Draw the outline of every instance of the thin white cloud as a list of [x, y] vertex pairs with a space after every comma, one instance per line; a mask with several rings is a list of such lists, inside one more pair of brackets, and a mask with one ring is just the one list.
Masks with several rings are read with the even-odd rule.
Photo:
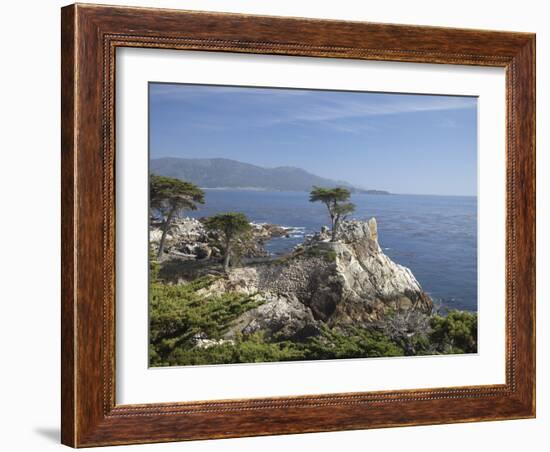
[[[260, 108], [262, 113], [242, 120], [245, 127], [267, 127], [285, 124], [319, 123], [324, 126], [343, 133], [357, 133], [358, 127], [362, 130], [372, 128], [371, 123], [364, 121], [370, 118], [393, 115], [456, 110], [472, 108], [476, 106], [476, 99], [471, 97], [370, 93], [362, 97], [359, 93], [345, 92], [336, 93], [325, 91], [289, 89], [257, 88], [252, 89], [244, 87], [162, 84], [154, 84], [151, 88], [152, 100], [166, 100], [207, 103], [228, 108], [228, 114], [232, 115], [230, 123], [232, 128], [240, 121], [234, 117], [237, 109], [246, 114]], [[216, 120], [202, 125], [206, 128], [224, 128], [222, 113], [218, 111]], [[223, 96], [220, 100], [216, 99], [216, 103], [212, 102], [213, 96]]]
[[290, 111], [286, 118], [280, 118], [280, 122], [300, 121], [305, 122], [312, 121], [317, 122], [353, 118], [385, 116], [398, 114], [441, 111], [471, 108], [475, 105], [471, 98], [432, 96], [412, 96], [408, 98], [402, 95], [398, 98], [388, 95], [387, 100], [372, 102], [349, 101], [349, 99], [338, 99], [328, 103], [305, 106], [298, 110]]

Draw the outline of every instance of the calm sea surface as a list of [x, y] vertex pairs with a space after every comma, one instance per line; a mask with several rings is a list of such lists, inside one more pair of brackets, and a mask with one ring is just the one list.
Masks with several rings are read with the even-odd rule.
[[[410, 268], [422, 287], [436, 301], [450, 308], [477, 311], [477, 197], [414, 195], [380, 195], [352, 194], [351, 201], [357, 206], [353, 218], [364, 220], [374, 216], [378, 223], [379, 242], [385, 253], [398, 263]], [[221, 212], [236, 211], [244, 213], [254, 222], [263, 222], [298, 228], [291, 237], [274, 239], [266, 246], [272, 254], [286, 253], [303, 240], [305, 235], [312, 233], [329, 224], [328, 214], [324, 205], [308, 202], [308, 192], [281, 192], [234, 190], [213, 190], [206, 190], [205, 205], [190, 215], [197, 218]]]

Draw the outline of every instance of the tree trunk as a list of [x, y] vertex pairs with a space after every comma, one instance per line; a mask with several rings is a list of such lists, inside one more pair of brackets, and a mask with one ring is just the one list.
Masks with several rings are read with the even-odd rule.
[[327, 202], [328, 203], [325, 203], [326, 206], [328, 211], [331, 223], [331, 229], [334, 229], [334, 224], [335, 218], [331, 204]]
[[224, 271], [227, 275], [229, 272], [230, 258], [231, 252], [231, 248], [229, 242], [226, 245], [226, 249], [223, 263]]
[[331, 242], [335, 242], [337, 237], [337, 231], [339, 224], [339, 216], [336, 216], [334, 220], [333, 225], [331, 237]]
[[170, 210], [163, 225], [162, 232], [162, 234], [157, 255], [157, 259], [161, 258], [164, 251], [165, 240], [172, 218], [174, 214], [174, 209], [173, 209], [171, 210]]

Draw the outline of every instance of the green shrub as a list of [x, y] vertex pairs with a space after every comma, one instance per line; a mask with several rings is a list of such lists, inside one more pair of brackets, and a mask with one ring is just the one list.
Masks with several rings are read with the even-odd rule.
[[328, 262], [332, 262], [336, 261], [337, 255], [335, 251], [321, 248], [314, 246], [306, 248], [303, 252], [303, 255], [310, 258], [314, 258], [318, 257], [322, 258]]
[[[447, 316], [437, 315], [426, 319], [426, 328], [418, 328], [408, 335], [405, 342], [399, 334], [391, 335], [382, 328], [330, 328], [324, 324], [320, 329], [319, 334], [297, 343], [276, 336], [268, 337], [260, 331], [249, 335], [238, 334], [233, 340], [222, 340], [232, 322], [245, 312], [259, 306], [262, 302], [251, 296], [235, 293], [221, 293], [217, 295], [205, 295], [205, 291], [217, 278], [205, 277], [186, 284], [172, 285], [156, 282], [151, 283], [149, 360], [151, 366], [221, 364], [354, 358], [477, 352], [477, 314], [452, 310]], [[197, 338], [205, 338], [214, 341], [197, 347]]]
[[400, 356], [404, 356], [404, 350], [392, 341], [381, 332], [365, 329], [353, 328], [345, 332], [335, 330], [323, 326], [321, 335], [312, 338], [306, 345], [308, 352], [308, 359], [326, 359], [349, 358], [381, 357]]
[[477, 353], [477, 314], [465, 311], [452, 311], [446, 316], [441, 316], [437, 315], [432, 318], [430, 324], [432, 331], [430, 335], [431, 342], [434, 344], [438, 352], [451, 354], [454, 353]]
[[233, 293], [226, 293], [215, 296], [205, 296], [196, 292], [208, 287], [214, 282], [215, 278], [205, 277], [186, 284], [170, 285], [156, 282], [151, 284], [149, 322], [150, 360], [152, 365], [162, 365], [176, 349], [193, 347], [196, 335], [204, 335], [211, 339], [219, 339], [227, 330], [231, 322], [245, 312], [262, 304], [249, 296]]

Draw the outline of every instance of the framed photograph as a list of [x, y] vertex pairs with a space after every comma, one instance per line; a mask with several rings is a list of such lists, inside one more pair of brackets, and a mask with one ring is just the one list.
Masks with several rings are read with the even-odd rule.
[[62, 9], [62, 443], [77, 447], [526, 418], [535, 417], [535, 38], [534, 34], [75, 4]]

